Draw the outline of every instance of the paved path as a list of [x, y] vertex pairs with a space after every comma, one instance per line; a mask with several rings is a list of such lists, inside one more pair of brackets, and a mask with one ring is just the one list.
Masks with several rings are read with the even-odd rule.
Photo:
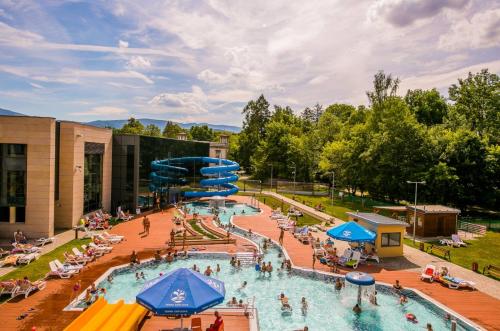
[[[44, 245], [41, 249], [42, 249], [41, 255], [42, 254], [43, 255], [55, 249], [60, 246], [61, 246], [74, 239], [74, 230], [68, 230], [58, 234], [55, 236], [56, 240], [52, 243]], [[18, 268], [14, 267], [1, 267], [0, 270], [0, 276], [2, 276]]]
[[[423, 282], [415, 271], [421, 268], [410, 261], [400, 262], [406, 270], [397, 270], [386, 268], [381, 264], [370, 263], [366, 265], [361, 265], [357, 270], [371, 273], [377, 281], [392, 284], [397, 278], [403, 286], [417, 289], [460, 314], [490, 330], [500, 330], [500, 301], [493, 297], [480, 291], [458, 290], [453, 290], [436, 283]], [[273, 239], [277, 242], [280, 232], [275, 222], [269, 218], [272, 209], [261, 203], [262, 214], [249, 217], [233, 217], [234, 224], [245, 229], [250, 229], [254, 232]], [[290, 232], [285, 232], [284, 247], [295, 266], [311, 269], [313, 252], [310, 246], [301, 244]], [[249, 202], [250, 197], [244, 196], [233, 196], [233, 198], [241, 202]], [[330, 271], [328, 267], [317, 262], [315, 266], [316, 270]], [[339, 272], [343, 274], [353, 270], [340, 268]]]
[[[46, 330], [54, 331], [61, 330], [80, 314], [76, 312], [63, 312], [62, 310], [70, 301], [71, 289], [78, 279], [82, 281], [82, 289], [87, 287], [112, 266], [128, 263], [131, 250], [137, 250], [140, 259], [151, 258], [157, 249], [165, 249], [170, 232], [174, 226], [172, 221], [173, 209], [163, 213], [157, 213], [148, 216], [151, 223], [150, 236], [145, 236], [142, 232], [142, 219], [137, 219], [114, 226], [110, 232], [126, 236], [126, 241], [114, 246], [112, 253], [104, 255], [95, 262], [88, 265], [81, 273], [70, 279], [50, 279], [45, 289], [31, 295], [25, 299], [17, 298], [0, 305], [1, 317], [0, 330], [22, 330], [31, 331], [33, 326], [37, 326], [37, 331]], [[237, 238], [236, 245], [219, 244], [215, 245], [207, 245], [207, 250], [214, 251], [247, 251], [249, 242], [242, 238]], [[36, 309], [29, 313], [26, 319], [19, 321], [15, 319], [23, 312], [27, 312], [31, 308]]]
[[[426, 253], [412, 247], [404, 245], [404, 258], [385, 259], [383, 266], [390, 269], [403, 269], [407, 271], [412, 271], [418, 273], [428, 264], [433, 264], [439, 268], [443, 266], [447, 267], [451, 275], [456, 277], [474, 282], [478, 290], [482, 291], [500, 300], [500, 282], [498, 281], [440, 258]], [[297, 201], [288, 198], [274, 192], [262, 191], [263, 194], [269, 195], [293, 205], [298, 208], [321, 219], [327, 219], [332, 216], [318, 211]], [[343, 220], [336, 219], [336, 225], [342, 224]], [[341, 252], [346, 247], [338, 247]]]

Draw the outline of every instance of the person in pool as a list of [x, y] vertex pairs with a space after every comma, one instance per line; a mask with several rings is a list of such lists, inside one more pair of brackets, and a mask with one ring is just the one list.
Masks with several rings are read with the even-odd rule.
[[207, 267], [204, 273], [205, 276], [209, 276], [210, 277], [213, 271], [212, 270], [210, 266], [207, 266]]
[[361, 307], [360, 308], [359, 304], [357, 304], [352, 308], [354, 309], [352, 309], [354, 313], [359, 314], [362, 312]]
[[371, 304], [376, 305], [378, 305], [377, 300], [377, 291], [375, 291], [371, 294], [370, 295], [369, 300]]
[[145, 275], [143, 271], [142, 273], [141, 271], [140, 276], [142, 279], [145, 279]]
[[220, 266], [221, 265], [217, 264], [216, 269], [216, 273], [219, 273], [221, 270]]
[[193, 271], [199, 272], [199, 270], [197, 266], [196, 265], [195, 263], [192, 268]]
[[247, 283], [248, 282], [244, 281], [238, 290], [240, 291], [246, 288], [247, 284]]
[[305, 317], [306, 314], [307, 316], [308, 304], [305, 297], [302, 297], [301, 302], [301, 307], [302, 313]]
[[400, 284], [399, 280], [396, 280], [394, 286], [393, 284], [393, 288], [397, 291], [399, 291], [403, 290], [403, 286]]
[[269, 260], [266, 270], [268, 273], [270, 277], [273, 270], [273, 268], [270, 261]]
[[335, 283], [335, 290], [340, 291], [342, 288], [342, 283], [340, 279], [341, 278], [336, 278]]
[[159, 250], [157, 250], [154, 255], [154, 258], [155, 262], [160, 262], [162, 259], [161, 255]]
[[406, 296], [405, 295], [401, 295], [399, 299], [399, 303], [402, 305], [405, 305], [403, 304], [408, 303], [408, 300]]
[[238, 302], [236, 298], [237, 297], [231, 297], [233, 298], [229, 301], [228, 301], [227, 305], [230, 306], [234, 306], [238, 304]]
[[282, 310], [283, 308], [287, 309], [291, 309], [291, 307], [289, 303], [289, 299], [286, 297], [284, 293], [281, 293], [279, 297], [279, 301], [280, 299], [282, 306]]
[[427, 331], [433, 331], [432, 325], [429, 323], [427, 323], [426, 328]]

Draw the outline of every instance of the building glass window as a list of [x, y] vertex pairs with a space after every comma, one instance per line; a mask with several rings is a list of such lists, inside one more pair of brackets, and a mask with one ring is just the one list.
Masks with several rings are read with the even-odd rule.
[[[102, 194], [103, 161], [103, 154], [104, 144], [85, 143], [84, 172], [84, 207], [83, 205], [84, 214], [101, 208]], [[102, 148], [96, 148], [96, 145], [102, 145]]]
[[381, 246], [384, 247], [389, 247], [400, 246], [401, 244], [401, 235], [400, 231], [395, 233], [382, 233], [381, 236]]
[[11, 212], [15, 212], [15, 218], [16, 222], [25, 222], [26, 189], [27, 183], [27, 160], [26, 156], [27, 152], [27, 145], [23, 144], [0, 144], [0, 222], [9, 222], [11, 216]]

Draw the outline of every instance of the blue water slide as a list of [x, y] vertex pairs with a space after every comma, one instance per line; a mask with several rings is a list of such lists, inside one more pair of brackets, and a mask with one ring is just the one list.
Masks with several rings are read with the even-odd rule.
[[187, 169], [177, 164], [188, 164], [192, 162], [202, 162], [210, 165], [200, 169], [200, 173], [204, 176], [208, 177], [200, 181], [200, 186], [208, 188], [216, 186], [217, 190], [203, 191], [188, 191], [183, 193], [185, 197], [192, 198], [218, 196], [226, 196], [238, 193], [238, 187], [231, 183], [237, 181], [239, 177], [232, 172], [239, 169], [239, 163], [230, 160], [207, 157], [182, 157], [153, 161], [151, 164], [152, 171], [150, 175], [151, 183], [149, 187], [151, 191], [160, 192], [166, 192], [164, 185], [177, 184], [185, 184], [186, 182], [182, 176], [188, 173]]

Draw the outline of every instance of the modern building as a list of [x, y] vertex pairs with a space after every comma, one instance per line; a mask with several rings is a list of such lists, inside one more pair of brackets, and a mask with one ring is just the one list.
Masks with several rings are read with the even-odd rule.
[[[210, 150], [210, 142], [193, 141], [181, 138], [175, 139], [124, 134], [126, 135], [113, 135], [112, 203], [112, 212], [119, 207], [134, 213], [139, 208], [143, 209], [152, 207], [154, 203], [154, 194], [149, 190], [151, 167], [151, 161], [188, 156], [209, 156]], [[204, 164], [193, 163], [192, 165], [181, 164], [189, 169], [187, 177], [190, 181], [190, 185], [195, 186], [200, 179], [199, 170]], [[180, 189], [170, 187], [170, 193], [159, 197], [163, 203], [170, 201], [179, 201]]]
[[[431, 237], [448, 236], [457, 233], [457, 229], [458, 215], [460, 214], [460, 210], [442, 205], [417, 205], [416, 207], [417, 223], [415, 229], [415, 234], [420, 237]], [[415, 216], [415, 206], [375, 206], [373, 210], [377, 213], [385, 212], [391, 214], [391, 216], [407, 222], [407, 233], [411, 235], [413, 234], [413, 224]]]
[[350, 220], [352, 220], [358, 223], [367, 229], [372, 231], [377, 234], [374, 244], [375, 245], [367, 244], [367, 249], [371, 251], [371, 247], [375, 248], [376, 252], [379, 257], [395, 257], [403, 255], [403, 237], [408, 223], [374, 213], [370, 213], [348, 212], [347, 214]]
[[52, 236], [56, 229], [68, 229], [73, 227], [84, 214], [100, 208], [109, 209], [111, 205], [111, 169], [112, 131], [67, 121], [57, 121], [53, 118], [24, 116], [0, 116], [0, 237], [11, 237], [14, 231], [20, 229], [29, 237]]

